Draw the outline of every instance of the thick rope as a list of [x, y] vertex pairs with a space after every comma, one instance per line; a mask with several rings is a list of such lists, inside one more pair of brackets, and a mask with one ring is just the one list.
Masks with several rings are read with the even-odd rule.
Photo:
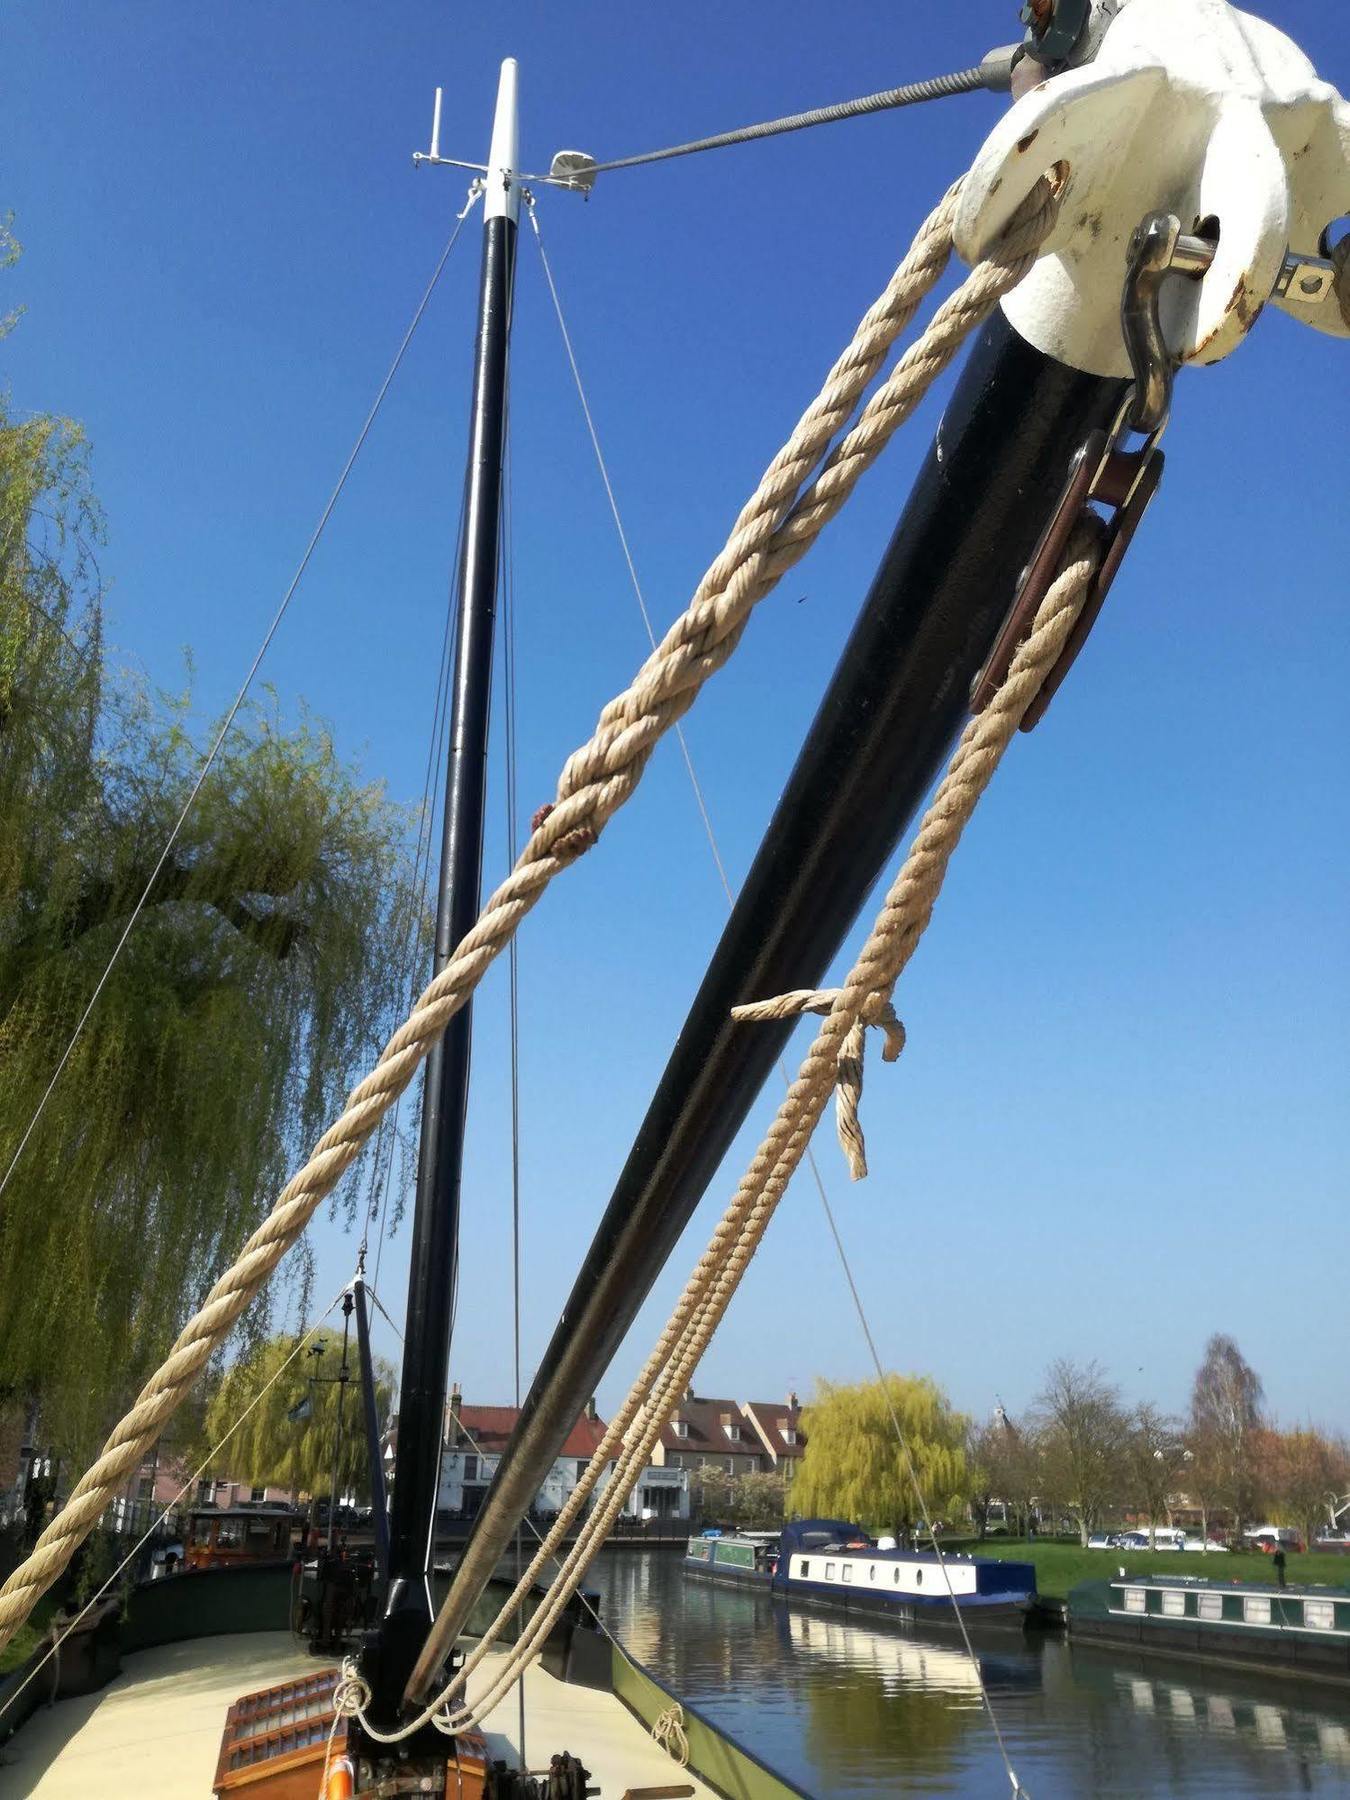
[[[884, 1032], [883, 1061], [895, 1062], [905, 1048], [906, 1030], [889, 1002], [874, 995], [863, 1015], [855, 1021], [840, 1049], [836, 1091], [836, 1129], [853, 1181], [864, 1179], [867, 1174], [865, 1144], [859, 1119], [866, 1029], [874, 1025]], [[736, 1021], [755, 1022], [794, 1018], [809, 1013], [828, 1015], [840, 990], [821, 990], [795, 990], [761, 1002], [747, 1003], [733, 1008], [731, 1016]]]
[[1087, 594], [1100, 557], [1102, 530], [1094, 521], [1078, 528], [1062, 572], [1051, 586], [1001, 688], [984, 712], [971, 719], [861, 953], [843, 986], [835, 992], [827, 1018], [652, 1353], [559, 1519], [497, 1618], [447, 1686], [418, 1717], [391, 1734], [372, 1733], [383, 1742], [406, 1736], [443, 1711], [458, 1695], [508, 1623], [622, 1443], [618, 1463], [537, 1610], [483, 1693], [450, 1715], [453, 1728], [464, 1729], [484, 1718], [534, 1657], [617, 1517], [684, 1392], [806, 1148], [837, 1080], [839, 1052], [853, 1027], [880, 997], [886, 1004], [923, 933], [962, 833], [1046, 674], [1058, 659]]
[[569, 758], [559, 782], [557, 800], [541, 810], [519, 861], [347, 1101], [347, 1106], [210, 1293], [31, 1552], [0, 1589], [0, 1649], [8, 1642], [131, 1475], [206, 1365], [345, 1171], [552, 880], [596, 841], [604, 825], [634, 792], [656, 745], [735, 650], [753, 608], [801, 558], [970, 334], [1031, 266], [1057, 208], [1049, 183], [1042, 181], [1013, 216], [995, 253], [975, 267], [897, 364], [808, 486], [802, 487], [896, 339], [949, 261], [958, 182], [922, 227], [881, 299], [870, 309], [818, 395], [772, 463], [690, 604], [625, 691], [604, 708], [592, 738]]

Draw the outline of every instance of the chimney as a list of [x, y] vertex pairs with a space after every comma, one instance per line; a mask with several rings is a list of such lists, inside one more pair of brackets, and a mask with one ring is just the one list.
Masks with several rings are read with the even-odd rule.
[[788, 1408], [790, 1414], [796, 1412], [800, 1404], [798, 1396], [796, 1392], [790, 1390], [788, 1394]]
[[585, 1410], [585, 1415], [588, 1420], [593, 1422], [598, 1420], [598, 1410], [595, 1396], [591, 1396], [587, 1402]]

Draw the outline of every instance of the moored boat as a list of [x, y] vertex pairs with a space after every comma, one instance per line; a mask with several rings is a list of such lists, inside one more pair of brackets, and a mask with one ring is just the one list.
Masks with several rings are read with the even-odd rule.
[[1089, 1580], [1076, 1585], [1068, 1595], [1068, 1626], [1074, 1639], [1098, 1639], [1163, 1654], [1220, 1662], [1298, 1669], [1300, 1673], [1350, 1681], [1350, 1587], [1307, 1585], [1286, 1586], [1175, 1575], [1121, 1575], [1105, 1580]]
[[698, 1537], [689, 1540], [684, 1567], [691, 1574], [741, 1585], [759, 1586], [783, 1598], [830, 1609], [955, 1624], [957, 1611], [991, 1624], [1022, 1626], [1037, 1604], [1035, 1568], [1030, 1564], [933, 1551], [908, 1551], [887, 1540], [875, 1541], [858, 1526], [837, 1520], [815, 1519], [789, 1523], [773, 1542], [773, 1534], [753, 1533]]

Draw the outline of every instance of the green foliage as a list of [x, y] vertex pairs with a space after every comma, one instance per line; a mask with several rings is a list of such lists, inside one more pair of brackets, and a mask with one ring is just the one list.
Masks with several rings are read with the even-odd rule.
[[[339, 1385], [336, 1381], [309, 1377], [336, 1377], [340, 1363], [340, 1346], [330, 1332], [323, 1356], [301, 1352], [232, 1434], [214, 1472], [259, 1486], [272, 1485], [325, 1496], [331, 1490], [338, 1437]], [[258, 1345], [224, 1374], [208, 1404], [204, 1429], [211, 1444], [222, 1440], [294, 1351], [297, 1339], [281, 1335]], [[354, 1490], [362, 1500], [370, 1500], [369, 1463], [364, 1431], [357, 1359], [354, 1344], [349, 1357], [350, 1376], [344, 1401], [339, 1491]], [[396, 1373], [388, 1363], [377, 1357], [374, 1361], [377, 1414], [382, 1425], [389, 1415]], [[291, 1421], [287, 1412], [307, 1396], [313, 1405], [309, 1418]]]
[[[339, 759], [329, 734], [306, 714], [286, 722], [274, 698], [241, 713], [0, 1202], [0, 1393], [39, 1401], [54, 1448], [78, 1456], [140, 1383], [326, 1123], [405, 1006], [426, 928], [410, 885], [407, 816]], [[191, 789], [212, 731], [194, 720], [187, 696], [168, 702], [109, 670], [102, 641], [96, 549], [100, 530], [80, 430], [67, 420], [13, 418], [0, 400], [0, 1175], [9, 1163]], [[337, 1202], [350, 1220], [374, 1171], [368, 1155]], [[266, 1305], [248, 1323], [255, 1338], [266, 1328]], [[303, 1261], [297, 1306], [307, 1305]]]
[[931, 1378], [889, 1374], [884, 1389], [879, 1381], [844, 1387], [822, 1381], [801, 1420], [807, 1446], [792, 1486], [791, 1501], [795, 1515], [837, 1517], [886, 1532], [910, 1528], [922, 1515], [896, 1437], [891, 1408], [898, 1417], [928, 1509], [934, 1517], [947, 1517], [963, 1507], [969, 1482], [964, 1447], [967, 1425]]
[[695, 1516], [707, 1523], [715, 1522], [750, 1530], [768, 1530], [781, 1526], [786, 1516], [787, 1485], [783, 1475], [775, 1471], [762, 1471], [733, 1476], [712, 1464], [695, 1471], [691, 1481], [691, 1501]]

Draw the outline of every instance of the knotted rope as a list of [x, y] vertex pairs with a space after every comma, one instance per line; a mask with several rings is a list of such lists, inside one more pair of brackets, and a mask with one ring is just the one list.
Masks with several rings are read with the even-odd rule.
[[555, 877], [595, 843], [606, 822], [634, 793], [657, 742], [690, 708], [705, 683], [734, 654], [752, 610], [807, 550], [970, 334], [1030, 267], [1055, 217], [1057, 200], [1043, 179], [1014, 214], [998, 243], [939, 308], [917, 342], [901, 356], [848, 431], [828, 449], [892, 345], [950, 260], [958, 181], [923, 225], [880, 299], [869, 310], [817, 396], [768, 469], [694, 597], [627, 689], [604, 708], [592, 737], [566, 761], [552, 806], [542, 809], [516, 865], [349, 1098], [346, 1106], [187, 1325], [27, 1558], [0, 1588], [0, 1649], [7, 1643], [135, 1470], [201, 1372], [415, 1073], [419, 1065]]
[[[883, 1061], [896, 1062], [906, 1044], [906, 1031], [889, 1001], [874, 994], [849, 1031], [839, 1052], [836, 1092], [836, 1129], [853, 1181], [867, 1177], [865, 1146], [859, 1119], [866, 1029], [871, 1025], [884, 1031]], [[731, 1015], [735, 1021], [767, 1021], [798, 1017], [808, 1013], [828, 1015], [841, 991], [836, 989], [816, 990], [794, 990], [764, 1001], [734, 1006]]]
[[385, 1743], [410, 1735], [454, 1702], [542, 1573], [618, 1451], [617, 1464], [538, 1607], [483, 1691], [449, 1715], [453, 1729], [466, 1729], [486, 1717], [537, 1654], [635, 1485], [739, 1284], [837, 1083], [839, 1053], [851, 1030], [879, 1000], [885, 1005], [926, 928], [959, 839], [1042, 682], [1057, 661], [1087, 596], [1102, 552], [1103, 527], [1093, 517], [1076, 528], [1061, 573], [1050, 586], [1003, 684], [984, 711], [968, 723], [871, 932], [843, 986], [832, 994], [828, 1015], [645, 1366], [589, 1463], [586, 1472], [495, 1620], [452, 1679], [419, 1716], [391, 1734], [371, 1733]]
[[683, 1708], [675, 1703], [658, 1715], [651, 1727], [651, 1737], [681, 1768], [688, 1765], [690, 1748], [683, 1720]]

